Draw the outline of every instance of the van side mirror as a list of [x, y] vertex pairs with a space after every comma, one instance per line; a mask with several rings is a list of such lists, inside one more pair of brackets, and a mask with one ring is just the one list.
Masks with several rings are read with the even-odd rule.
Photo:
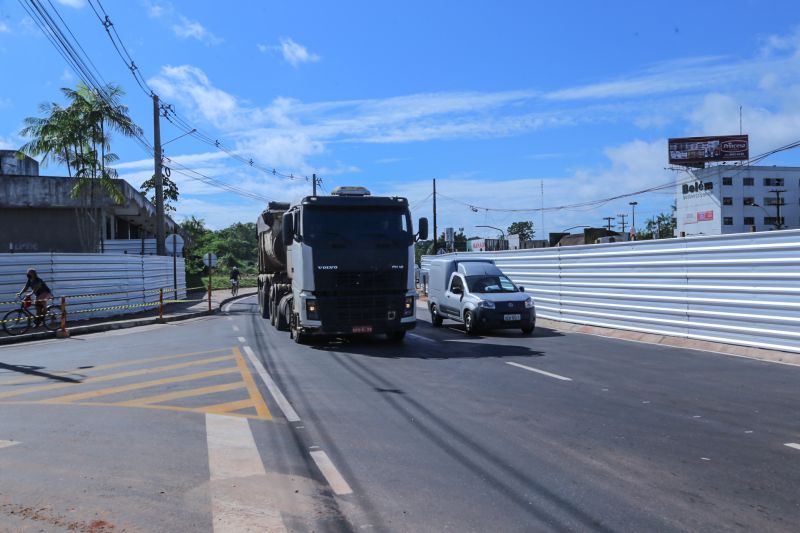
[[524, 286], [519, 286], [518, 288], [520, 292], [525, 292], [525, 290]]
[[293, 242], [293, 238], [295, 231], [294, 225], [293, 214], [289, 213], [284, 213], [282, 220], [282, 238], [285, 246], [289, 246]]
[[418, 222], [418, 240], [427, 240], [428, 236], [428, 219], [425, 217], [421, 217]]
[[453, 287], [451, 291], [454, 294], [463, 294], [463, 290], [459, 287]]

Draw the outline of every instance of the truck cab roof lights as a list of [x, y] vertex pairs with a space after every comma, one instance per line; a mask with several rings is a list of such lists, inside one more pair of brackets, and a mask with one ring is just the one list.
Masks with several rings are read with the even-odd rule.
[[339, 186], [334, 188], [330, 195], [337, 196], [353, 196], [357, 197], [366, 196], [370, 196], [371, 194], [369, 190], [363, 187], [353, 186]]

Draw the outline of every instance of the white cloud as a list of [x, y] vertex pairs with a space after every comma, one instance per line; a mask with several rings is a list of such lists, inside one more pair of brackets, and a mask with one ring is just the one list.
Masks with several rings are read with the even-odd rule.
[[167, 2], [162, 2], [146, 0], [144, 2], [145, 9], [146, 7], [148, 17], [153, 18], [160, 18], [165, 15], [173, 12], [174, 10], [173, 6]]
[[65, 68], [62, 73], [60, 77], [59, 76], [60, 81], [67, 82], [71, 82], [74, 80], [74, 76], [72, 72], [69, 68]]
[[86, 4], [86, 0], [56, 0], [59, 4], [74, 8], [83, 8]]
[[0, 21], [0, 33], [10, 33], [11, 31], [10, 27], [3, 21]]
[[305, 63], [316, 62], [320, 60], [320, 56], [309, 52], [307, 48], [294, 41], [290, 38], [281, 38], [280, 41], [279, 49], [285, 61], [294, 67], [298, 67], [300, 64]]
[[173, 24], [172, 28], [175, 35], [181, 38], [191, 38], [205, 43], [209, 45], [213, 45], [221, 43], [222, 39], [218, 37], [205, 28], [203, 25], [196, 21], [191, 20], [181, 15], [179, 18], [179, 23]]

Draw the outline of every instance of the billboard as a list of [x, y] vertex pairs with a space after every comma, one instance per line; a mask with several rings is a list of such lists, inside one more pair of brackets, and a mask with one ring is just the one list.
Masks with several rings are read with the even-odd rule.
[[672, 138], [668, 139], [669, 164], [702, 167], [705, 162], [728, 161], [740, 161], [749, 159], [749, 140], [747, 135], [735, 135], [731, 136]]

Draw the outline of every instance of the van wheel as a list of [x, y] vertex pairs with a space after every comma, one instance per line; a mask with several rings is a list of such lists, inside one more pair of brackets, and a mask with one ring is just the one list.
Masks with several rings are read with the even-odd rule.
[[532, 334], [535, 328], [534, 324], [530, 326], [522, 327], [522, 331], [523, 335], [528, 335]]
[[435, 304], [433, 304], [430, 311], [431, 313], [431, 318], [432, 326], [437, 328], [442, 326], [443, 318], [438, 313], [437, 308]]
[[478, 326], [476, 322], [475, 317], [473, 312], [468, 310], [464, 315], [464, 321], [466, 333], [469, 335], [478, 335]]

